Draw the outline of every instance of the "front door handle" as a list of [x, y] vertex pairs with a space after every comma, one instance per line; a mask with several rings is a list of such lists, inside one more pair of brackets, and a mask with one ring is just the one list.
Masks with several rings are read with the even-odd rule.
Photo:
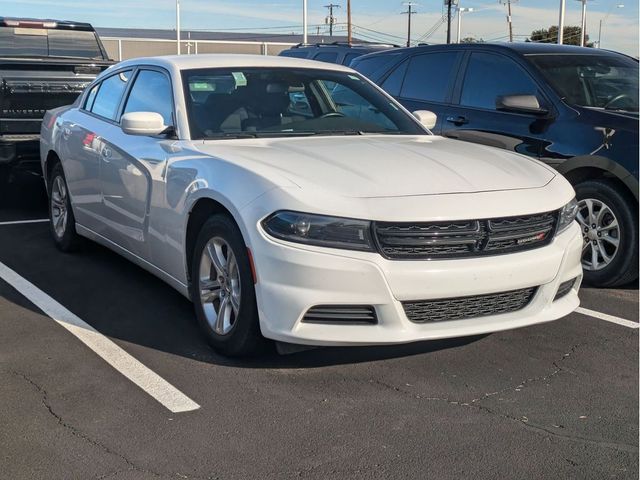
[[465, 116], [461, 116], [453, 117], [455, 116], [450, 116], [446, 118], [446, 122], [452, 123], [459, 126], [465, 124], [469, 122], [467, 118]]

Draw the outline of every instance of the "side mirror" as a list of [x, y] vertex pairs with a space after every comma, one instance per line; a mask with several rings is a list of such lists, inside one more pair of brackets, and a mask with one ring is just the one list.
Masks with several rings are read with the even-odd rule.
[[121, 128], [123, 132], [130, 135], [149, 136], [154, 136], [163, 133], [168, 127], [164, 123], [163, 117], [159, 114], [155, 112], [130, 112], [122, 115], [121, 120]]
[[414, 117], [424, 126], [428, 129], [432, 129], [435, 127], [437, 120], [437, 115], [431, 111], [425, 110], [418, 110], [413, 112]]
[[496, 102], [496, 109], [500, 111], [539, 115], [544, 115], [549, 113], [547, 109], [541, 106], [538, 98], [534, 95], [507, 95], [497, 97]]

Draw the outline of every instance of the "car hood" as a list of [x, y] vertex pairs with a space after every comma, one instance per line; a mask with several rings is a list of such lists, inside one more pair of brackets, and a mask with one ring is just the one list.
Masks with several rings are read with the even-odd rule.
[[548, 184], [555, 175], [554, 171], [535, 160], [498, 149], [432, 136], [398, 136], [365, 135], [361, 136], [306, 137], [267, 139], [244, 139], [205, 141], [196, 147], [207, 154], [272, 178], [279, 177], [303, 188], [322, 189], [344, 197], [372, 198], [482, 192], [538, 188]]

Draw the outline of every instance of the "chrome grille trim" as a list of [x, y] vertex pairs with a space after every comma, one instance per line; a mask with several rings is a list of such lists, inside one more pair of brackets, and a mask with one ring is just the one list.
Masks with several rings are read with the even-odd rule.
[[525, 308], [531, 301], [535, 295], [537, 287], [528, 288], [497, 293], [480, 295], [429, 300], [401, 302], [408, 319], [415, 323], [425, 323], [456, 320], [462, 320], [514, 312]]
[[511, 253], [538, 248], [549, 244], [553, 238], [557, 222], [557, 211], [538, 214], [510, 217], [475, 220], [411, 223], [374, 222], [372, 227], [376, 244], [380, 253], [386, 258], [396, 260], [418, 260], [445, 259]]

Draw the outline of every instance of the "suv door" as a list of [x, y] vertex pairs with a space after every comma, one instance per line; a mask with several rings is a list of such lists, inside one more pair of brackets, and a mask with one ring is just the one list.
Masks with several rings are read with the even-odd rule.
[[497, 53], [481, 51], [470, 53], [455, 96], [456, 103], [449, 108], [443, 123], [442, 134], [448, 137], [510, 150], [537, 158], [541, 153], [544, 143], [543, 137], [553, 119], [552, 115], [542, 115], [530, 113], [517, 113], [497, 110], [496, 101], [499, 96], [514, 95], [535, 95], [541, 105], [548, 109], [552, 108], [551, 104], [545, 99], [541, 90], [533, 78], [513, 58]]
[[430, 53], [416, 54], [398, 65], [394, 69], [380, 86], [397, 99], [411, 112], [418, 110], [429, 110], [437, 115], [437, 122], [432, 132], [439, 135], [443, 124], [443, 117], [447, 110], [451, 98], [452, 88], [459, 63], [460, 51], [439, 51]]
[[[106, 235], [112, 241], [143, 259], [148, 259], [149, 216], [153, 183], [162, 181], [165, 163], [171, 152], [169, 145], [174, 140], [169, 140], [163, 135], [153, 137], [149, 136], [129, 135], [123, 132], [118, 123], [110, 132], [102, 156], [100, 175], [101, 186], [107, 229]], [[136, 73], [125, 99], [122, 114], [133, 112], [155, 112], [162, 116], [167, 127], [175, 125], [174, 116], [173, 91], [168, 73], [151, 67], [141, 67]]]

